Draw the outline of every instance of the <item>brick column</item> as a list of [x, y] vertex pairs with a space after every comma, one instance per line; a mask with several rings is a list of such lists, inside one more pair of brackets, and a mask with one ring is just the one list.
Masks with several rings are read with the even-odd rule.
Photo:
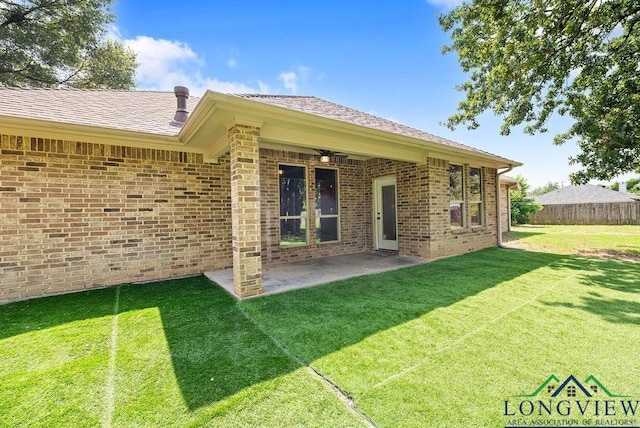
[[260, 127], [234, 123], [229, 126], [231, 182], [233, 260], [234, 286], [235, 295], [242, 298], [260, 295], [262, 291], [261, 229], [260, 212], [259, 150], [258, 143], [260, 131]]

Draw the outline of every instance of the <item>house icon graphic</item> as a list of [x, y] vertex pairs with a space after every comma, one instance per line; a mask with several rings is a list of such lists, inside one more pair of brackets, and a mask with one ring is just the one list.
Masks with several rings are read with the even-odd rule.
[[572, 374], [555, 390], [555, 392], [550, 396], [554, 398], [557, 397], [562, 396], [563, 392], [565, 397], [572, 398], [576, 398], [581, 391], [586, 397], [592, 397], [592, 395], [587, 388], [580, 383]]
[[613, 394], [594, 376], [590, 374], [582, 383], [573, 375], [568, 376], [562, 383], [559, 378], [552, 374], [533, 392], [529, 394], [523, 394], [515, 396], [517, 397], [536, 397], [540, 395], [547, 396], [551, 398], [575, 398], [584, 397], [591, 398], [605, 395], [610, 398], [617, 397], [628, 397], [624, 395]]

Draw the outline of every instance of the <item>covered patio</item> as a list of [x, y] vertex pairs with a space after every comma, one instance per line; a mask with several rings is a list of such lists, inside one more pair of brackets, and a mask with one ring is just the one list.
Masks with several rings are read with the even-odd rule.
[[[365, 252], [309, 259], [280, 264], [263, 266], [263, 295], [275, 294], [297, 289], [309, 287], [359, 276], [379, 273], [416, 265], [428, 262], [422, 258], [405, 256], [391, 255], [385, 252]], [[235, 297], [240, 298], [234, 291], [233, 274], [233, 268], [219, 271], [204, 273], [208, 278], [219, 285]]]

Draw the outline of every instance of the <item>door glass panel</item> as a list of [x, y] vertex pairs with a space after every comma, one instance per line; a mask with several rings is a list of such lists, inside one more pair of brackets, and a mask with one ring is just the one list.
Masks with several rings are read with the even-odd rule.
[[396, 216], [395, 185], [390, 186], [382, 186], [381, 190], [382, 196], [382, 204], [383, 234], [382, 239], [396, 241]]

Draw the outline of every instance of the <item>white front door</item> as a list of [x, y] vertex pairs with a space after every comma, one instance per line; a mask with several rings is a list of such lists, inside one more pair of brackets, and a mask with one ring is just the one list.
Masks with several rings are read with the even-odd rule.
[[374, 211], [376, 246], [377, 249], [398, 250], [397, 229], [396, 190], [396, 181], [395, 177], [376, 179], [374, 182]]

